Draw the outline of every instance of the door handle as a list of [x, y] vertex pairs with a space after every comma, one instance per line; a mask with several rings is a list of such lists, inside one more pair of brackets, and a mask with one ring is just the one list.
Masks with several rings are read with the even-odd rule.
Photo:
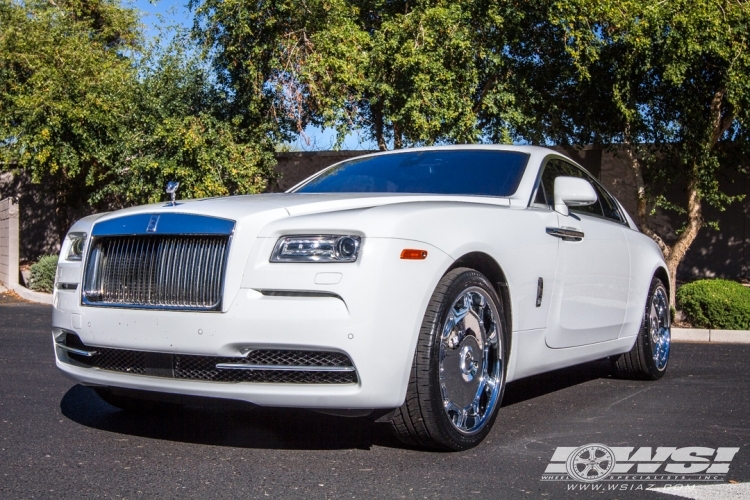
[[572, 228], [560, 227], [562, 228], [552, 227], [547, 227], [546, 231], [549, 235], [561, 238], [565, 241], [581, 241], [584, 237], [584, 233], [578, 229]]

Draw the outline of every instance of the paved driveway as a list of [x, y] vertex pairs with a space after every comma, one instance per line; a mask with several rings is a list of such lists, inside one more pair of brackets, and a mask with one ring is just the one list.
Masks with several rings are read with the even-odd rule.
[[[248, 409], [238, 405], [219, 409], [191, 407], [177, 414], [142, 416], [126, 414], [102, 402], [93, 391], [65, 379], [55, 368], [49, 329], [50, 307], [19, 302], [0, 296], [0, 498], [253, 498], [257, 497], [370, 498], [675, 498], [643, 489], [649, 486], [646, 482], [596, 483], [603, 488], [626, 488], [615, 490], [581, 490], [583, 483], [540, 480], [556, 449], [600, 442], [610, 447], [739, 447], [725, 481], [750, 482], [750, 345], [715, 345], [675, 344], [668, 376], [656, 383], [609, 379], [606, 363], [597, 362], [509, 384], [496, 425], [483, 445], [463, 453], [438, 453], [407, 449], [390, 437], [386, 426], [363, 419], [343, 419], [300, 410]], [[749, 498], [750, 491], [743, 485], [720, 485], [722, 498]], [[692, 493], [694, 498], [712, 498], [699, 489]]]

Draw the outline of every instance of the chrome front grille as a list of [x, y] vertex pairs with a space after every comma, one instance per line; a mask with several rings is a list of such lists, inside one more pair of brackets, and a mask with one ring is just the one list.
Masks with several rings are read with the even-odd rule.
[[110, 236], [93, 238], [89, 252], [84, 280], [83, 295], [84, 304], [98, 306], [206, 310], [220, 309], [227, 254], [229, 235], [134, 235], [130, 236]]

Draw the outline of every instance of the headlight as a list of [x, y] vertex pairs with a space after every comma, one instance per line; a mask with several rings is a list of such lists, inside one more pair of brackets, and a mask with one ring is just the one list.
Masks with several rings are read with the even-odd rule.
[[357, 260], [361, 240], [359, 236], [337, 235], [299, 235], [297, 236], [288, 236], [280, 238], [276, 244], [270, 260], [272, 262], [353, 262]]
[[80, 261], [82, 258], [82, 256], [85, 246], [87, 235], [86, 233], [81, 233], [76, 232], [67, 234], [70, 240], [70, 244], [68, 254], [66, 258], [67, 260], [76, 261]]

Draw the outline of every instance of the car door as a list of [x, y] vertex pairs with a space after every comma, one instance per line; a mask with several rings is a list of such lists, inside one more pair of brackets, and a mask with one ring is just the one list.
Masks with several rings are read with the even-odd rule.
[[[582, 207], [571, 207], [568, 216], [557, 213], [558, 227], [548, 229], [549, 236], [560, 238], [556, 284], [552, 294], [546, 338], [547, 346], [554, 348], [562, 348], [586, 345], [618, 338], [624, 320], [628, 302], [630, 266], [628, 247], [623, 230], [623, 218], [611, 197], [591, 176], [577, 166], [560, 159], [551, 159], [546, 165], [542, 174], [540, 186], [548, 203], [553, 204], [554, 194], [554, 179], [559, 176], [568, 176], [586, 179], [592, 184], [599, 198], [595, 204]], [[580, 237], [563, 237], [559, 229], [578, 231]]]

